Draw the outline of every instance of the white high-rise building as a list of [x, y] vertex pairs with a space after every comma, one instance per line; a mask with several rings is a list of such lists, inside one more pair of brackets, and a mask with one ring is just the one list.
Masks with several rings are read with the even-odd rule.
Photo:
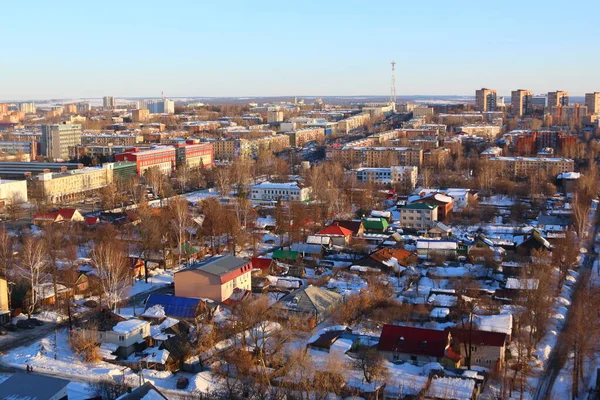
[[110, 96], [106, 96], [104, 97], [103, 98], [103, 108], [107, 110], [114, 109], [115, 107], [115, 101], [114, 97]]
[[147, 108], [151, 114], [174, 114], [174, 101], [166, 99], [162, 99], [157, 101], [147, 102]]
[[20, 103], [19, 108], [20, 111], [25, 113], [28, 114], [35, 114], [36, 112], [36, 108], [35, 103], [31, 102], [23, 102], [25, 103]]

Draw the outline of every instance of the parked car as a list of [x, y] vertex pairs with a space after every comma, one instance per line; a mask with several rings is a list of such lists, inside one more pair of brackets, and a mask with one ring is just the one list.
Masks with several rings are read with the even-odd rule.
[[176, 388], [179, 389], [185, 389], [189, 385], [189, 381], [188, 378], [184, 377], [182, 377], [177, 380]]
[[24, 329], [34, 329], [35, 327], [35, 325], [29, 320], [24, 320], [26, 319], [17, 321], [16, 326], [17, 328]]
[[30, 318], [29, 320], [33, 325], [38, 326], [43, 326], [44, 324], [44, 322], [39, 320], [36, 318]]
[[6, 329], [8, 331], [16, 331], [17, 329], [16, 325], [12, 323], [11, 323], [4, 325], [4, 329]]

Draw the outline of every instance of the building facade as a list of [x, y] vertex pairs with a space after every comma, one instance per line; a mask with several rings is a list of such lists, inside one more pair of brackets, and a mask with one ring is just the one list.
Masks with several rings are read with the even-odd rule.
[[279, 183], [269, 182], [262, 182], [262, 183], [251, 186], [251, 200], [260, 201], [275, 201], [279, 200], [284, 201], [308, 201], [310, 197], [311, 189], [310, 187], [305, 187], [296, 182]]
[[403, 227], [405, 227], [422, 230], [425, 229], [431, 229], [438, 220], [438, 205], [433, 205], [421, 203], [412, 203], [404, 206], [400, 208], [400, 222]]
[[572, 159], [562, 158], [527, 157], [490, 157], [489, 161], [497, 170], [502, 172], [505, 176], [524, 177], [532, 176], [538, 172], [544, 172], [548, 174], [556, 176], [560, 173], [570, 172], [574, 172], [574, 162]]
[[496, 90], [485, 88], [481, 88], [483, 89], [476, 90], [476, 101], [475, 105], [477, 110], [485, 112], [486, 111], [495, 111], [497, 103], [497, 94]]
[[174, 147], [170, 146], [156, 146], [149, 149], [142, 150], [135, 148], [115, 156], [115, 161], [126, 161], [135, 162], [139, 177], [142, 176], [146, 170], [155, 167], [159, 169], [164, 174], [168, 175], [175, 169], [176, 163], [176, 152]]
[[533, 109], [533, 92], [528, 90], [520, 89], [511, 92], [511, 111], [514, 116], [520, 117], [524, 115], [530, 115]]
[[585, 104], [587, 107], [587, 112], [590, 114], [600, 114], [600, 92], [594, 92], [592, 93], [586, 93], [585, 96]]
[[68, 159], [70, 154], [76, 146], [81, 144], [81, 125], [77, 124], [56, 124], [52, 125], [42, 125], [41, 144], [41, 155], [53, 160], [64, 160]]
[[554, 92], [548, 92], [547, 99], [547, 106], [549, 110], [551, 110], [556, 107], [563, 106], [569, 106], [569, 93], [565, 91], [556, 91]]
[[271, 107], [273, 108], [268, 108], [267, 113], [267, 123], [272, 124], [282, 122], [284, 119], [284, 113], [282, 109], [275, 107]]
[[302, 147], [306, 143], [312, 141], [320, 141], [324, 140], [325, 132], [323, 128], [305, 128], [294, 131], [285, 133], [289, 138], [289, 142], [291, 147]]
[[115, 101], [114, 97], [110, 96], [106, 96], [104, 97], [103, 98], [103, 108], [106, 110], [111, 110], [115, 108]]
[[418, 175], [418, 167], [414, 166], [393, 166], [388, 168], [360, 168], [355, 171], [357, 180], [364, 183], [370, 182], [377, 184], [389, 184], [394, 185], [399, 184], [412, 189], [416, 186]]
[[135, 122], [147, 122], [150, 118], [150, 111], [146, 109], [139, 109], [135, 110], [132, 110], [132, 121]]
[[252, 265], [250, 261], [238, 258], [230, 255], [213, 257], [203, 262], [193, 264], [189, 268], [179, 271], [174, 274], [175, 295], [180, 297], [195, 298], [207, 298], [220, 303], [230, 298], [236, 290], [243, 291], [251, 291], [251, 277]]

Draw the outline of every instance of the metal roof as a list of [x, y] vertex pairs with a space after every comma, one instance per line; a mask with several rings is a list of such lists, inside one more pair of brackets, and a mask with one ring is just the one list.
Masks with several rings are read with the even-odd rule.
[[158, 304], [163, 307], [166, 315], [170, 317], [189, 318], [195, 318], [198, 306], [202, 301], [201, 299], [180, 297], [171, 295], [161, 295], [151, 294], [146, 301], [145, 311]]
[[17, 373], [0, 384], [0, 399], [21, 399], [42, 400], [51, 399], [67, 386], [70, 382], [66, 380], [43, 375], [33, 374]]
[[224, 255], [226, 256], [212, 257], [205, 261], [199, 263], [195, 263], [190, 266], [189, 269], [198, 270], [218, 276], [223, 276], [231, 272], [237, 270], [250, 262], [244, 259], [229, 255]]

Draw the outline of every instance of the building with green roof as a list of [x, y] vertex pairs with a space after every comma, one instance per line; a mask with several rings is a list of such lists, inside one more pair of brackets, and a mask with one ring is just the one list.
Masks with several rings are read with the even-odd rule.
[[438, 219], [438, 206], [424, 203], [411, 203], [400, 208], [400, 222], [403, 227], [411, 228], [419, 230], [428, 230], [434, 227]]

